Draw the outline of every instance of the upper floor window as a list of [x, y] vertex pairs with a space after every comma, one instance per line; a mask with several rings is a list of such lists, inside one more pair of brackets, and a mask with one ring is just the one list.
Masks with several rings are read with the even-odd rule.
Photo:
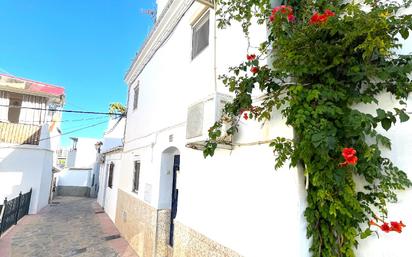
[[137, 192], [139, 188], [140, 172], [140, 161], [134, 161], [134, 166], [133, 183], [133, 192]]
[[134, 89], [133, 107], [133, 110], [136, 110], [138, 105], [139, 88], [139, 85], [137, 85]]
[[22, 103], [22, 97], [18, 95], [12, 95], [12, 97], [10, 97], [10, 106], [8, 112], [8, 118], [9, 122], [14, 123], [19, 123], [20, 119], [20, 115]]
[[209, 13], [206, 13], [198, 22], [193, 25], [192, 30], [192, 59], [193, 59], [203, 50], [209, 45]]

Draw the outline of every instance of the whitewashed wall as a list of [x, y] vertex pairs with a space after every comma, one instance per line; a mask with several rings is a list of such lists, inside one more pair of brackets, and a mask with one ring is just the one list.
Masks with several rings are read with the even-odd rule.
[[70, 168], [72, 169], [67, 169], [62, 171], [58, 173], [57, 185], [60, 186], [70, 186], [87, 187], [91, 187], [92, 178], [91, 177], [92, 173], [92, 169], [91, 168], [87, 169], [82, 169]]
[[37, 212], [48, 204], [50, 189], [52, 174], [52, 151], [45, 149], [40, 149], [36, 146], [11, 146], [8, 148], [4, 148], [6, 144], [1, 144], [0, 151], [0, 198], [1, 202], [6, 196], [10, 199], [17, 196], [21, 190], [23, 193], [28, 192], [32, 187], [33, 191], [30, 208], [30, 214], [37, 213]]
[[[122, 171], [122, 161], [121, 163], [122, 156], [122, 152], [116, 151], [118, 152], [112, 152], [105, 154], [105, 163], [101, 165], [100, 173], [99, 178], [99, 190], [97, 198], [98, 203], [104, 208], [105, 212], [109, 215], [110, 218], [114, 223], [116, 215], [117, 199], [120, 178]], [[113, 162], [114, 166], [112, 185], [112, 189], [108, 187], [109, 165]]]
[[[273, 153], [267, 145], [235, 147], [232, 151], [226, 150], [218, 150], [213, 158], [203, 159], [202, 152], [186, 148], [186, 122], [187, 107], [216, 91], [227, 92], [219, 82], [214, 82], [214, 51], [216, 49], [217, 75], [226, 73], [228, 66], [238, 64], [246, 58], [247, 44], [238, 26], [216, 32], [217, 48], [214, 48], [213, 12], [211, 16], [210, 45], [199, 56], [191, 61], [191, 23], [201, 7], [195, 3], [179, 24], [171, 36], [157, 52], [131, 87], [129, 99], [133, 99], [133, 88], [139, 83], [139, 102], [137, 110], [131, 109], [129, 104], [124, 153], [122, 160], [122, 171], [119, 178], [119, 188], [127, 193], [144, 201], [156, 208], [170, 208], [171, 180], [170, 166], [162, 165], [162, 158], [167, 150], [176, 148], [181, 154], [181, 168], [178, 174], [179, 201], [177, 220], [216, 241], [246, 257], [286, 256], [299, 257], [310, 256], [308, 252], [309, 242], [306, 238], [305, 220], [303, 216], [306, 194], [301, 173], [286, 164], [282, 169], [275, 171]], [[392, 234], [384, 235], [379, 239], [373, 237], [362, 242], [357, 256], [381, 256], [386, 257], [409, 256], [411, 235], [408, 224], [412, 224], [412, 217], [409, 210], [412, 203], [411, 190], [401, 194], [400, 203], [391, 207], [390, 219], [397, 220], [402, 219], [408, 226], [402, 234]], [[275, 115], [272, 122], [262, 125], [249, 121], [242, 120], [239, 135], [235, 137], [235, 143], [245, 143], [267, 140], [279, 135], [292, 138], [291, 128], [286, 127], [279, 115]], [[412, 144], [412, 122], [396, 127], [389, 135], [395, 140], [391, 158], [412, 177], [409, 158]], [[138, 195], [132, 193], [130, 189], [133, 182], [133, 162], [136, 158], [141, 161], [141, 171], [140, 188]], [[266, 30], [261, 28], [257, 35], [258, 39], [265, 36]], [[390, 107], [391, 99], [385, 99], [381, 105]], [[253, 28], [254, 34], [260, 28]], [[173, 134], [173, 141], [168, 140]], [[252, 47], [249, 53], [253, 53]]]
[[76, 150], [72, 150], [68, 152], [67, 167], [70, 168], [93, 168], [94, 164], [96, 160], [96, 153], [95, 145], [99, 140], [92, 138], [78, 138], [78, 141], [76, 145]]

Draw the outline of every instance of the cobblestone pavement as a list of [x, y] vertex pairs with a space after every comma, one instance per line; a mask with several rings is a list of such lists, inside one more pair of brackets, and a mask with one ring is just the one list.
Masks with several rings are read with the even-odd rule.
[[[125, 256], [129, 257], [136, 256], [124, 239], [120, 238], [117, 231], [113, 226], [106, 214], [99, 212], [96, 215], [97, 205], [94, 199], [88, 198], [66, 197], [58, 197], [53, 201], [54, 203], [39, 214], [37, 218], [19, 228], [13, 235], [11, 239], [11, 257], [69, 257], [73, 256], [78, 257], [116, 257]], [[123, 244], [123, 250], [127, 248], [127, 253], [120, 251], [112, 241], [118, 241], [117, 246]], [[102, 219], [101, 214], [107, 217]], [[107, 230], [108, 226], [113, 228]]]

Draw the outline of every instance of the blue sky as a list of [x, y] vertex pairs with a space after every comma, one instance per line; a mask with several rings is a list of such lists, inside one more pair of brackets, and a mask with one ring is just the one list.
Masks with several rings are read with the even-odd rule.
[[[110, 102], [126, 102], [127, 88], [123, 80], [125, 73], [130, 65], [133, 58], [149, 32], [152, 25], [151, 17], [141, 13], [143, 9], [155, 9], [155, 0], [0, 0], [1, 11], [0, 16], [1, 33], [0, 38], [0, 73], [8, 73], [16, 76], [57, 85], [64, 87], [66, 91], [66, 102], [65, 109], [84, 110], [106, 112]], [[63, 118], [62, 128], [62, 133], [104, 121], [106, 119], [96, 116], [64, 113]], [[102, 125], [62, 137], [62, 144], [67, 146], [70, 142], [69, 137], [73, 136], [100, 138], [107, 124]], [[87, 119], [81, 122], [72, 120]]]

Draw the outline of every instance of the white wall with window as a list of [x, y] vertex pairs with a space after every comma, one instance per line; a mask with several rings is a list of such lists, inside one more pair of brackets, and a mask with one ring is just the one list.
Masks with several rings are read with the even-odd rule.
[[116, 215], [117, 199], [117, 193], [119, 186], [119, 178], [122, 171], [122, 149], [117, 148], [114, 150], [110, 150], [106, 153], [102, 153], [104, 157], [104, 163], [100, 163], [99, 182], [99, 189], [97, 197], [97, 201], [101, 207], [103, 207], [105, 211], [114, 223]]
[[[196, 2], [182, 18], [173, 32], [156, 51], [147, 64], [142, 65], [150, 50], [143, 50], [126, 78], [129, 85], [128, 117], [119, 189], [157, 208], [170, 208], [170, 178], [172, 174], [168, 154], [170, 149], [178, 150], [181, 158], [180, 169], [177, 176], [177, 186], [179, 190], [179, 203], [176, 220], [246, 257], [271, 257], [275, 253], [280, 256], [309, 256], [304, 215], [306, 196], [303, 176], [298, 170], [289, 168], [287, 163], [281, 170], [274, 170], [274, 156], [271, 148], [266, 145], [236, 146], [231, 150], [217, 150], [213, 158], [204, 159], [201, 151], [186, 148], [186, 120], [188, 107], [216, 91], [228, 93], [214, 75], [227, 74], [228, 67], [245, 61], [247, 53], [252, 54], [258, 42], [266, 37], [266, 29], [262, 27], [252, 27], [253, 39], [249, 48], [240, 27], [235, 24], [228, 29], [215, 31], [215, 19], [213, 11], [208, 11]], [[240, 131], [234, 140], [238, 144], [268, 140], [278, 136], [293, 137], [292, 129], [285, 126], [280, 114], [274, 113], [273, 120], [262, 125], [250, 120], [240, 120]], [[358, 251], [359, 256], [404, 256], [409, 249], [411, 233], [406, 230], [400, 235], [384, 235], [381, 239], [371, 238], [362, 244]], [[411, 176], [410, 156], [412, 121], [399, 125], [388, 134], [393, 140], [392, 157], [396, 164]], [[395, 220], [404, 219], [412, 223], [409, 211], [412, 202], [411, 191], [400, 194], [400, 203], [390, 206], [391, 217]], [[140, 160], [139, 190], [137, 194], [132, 192], [136, 157]], [[133, 107], [134, 90], [139, 85], [138, 108]], [[382, 99], [382, 106], [391, 107], [391, 99]], [[396, 236], [396, 247], [390, 247], [394, 242]], [[257, 97], [261, 92], [253, 92]]]

